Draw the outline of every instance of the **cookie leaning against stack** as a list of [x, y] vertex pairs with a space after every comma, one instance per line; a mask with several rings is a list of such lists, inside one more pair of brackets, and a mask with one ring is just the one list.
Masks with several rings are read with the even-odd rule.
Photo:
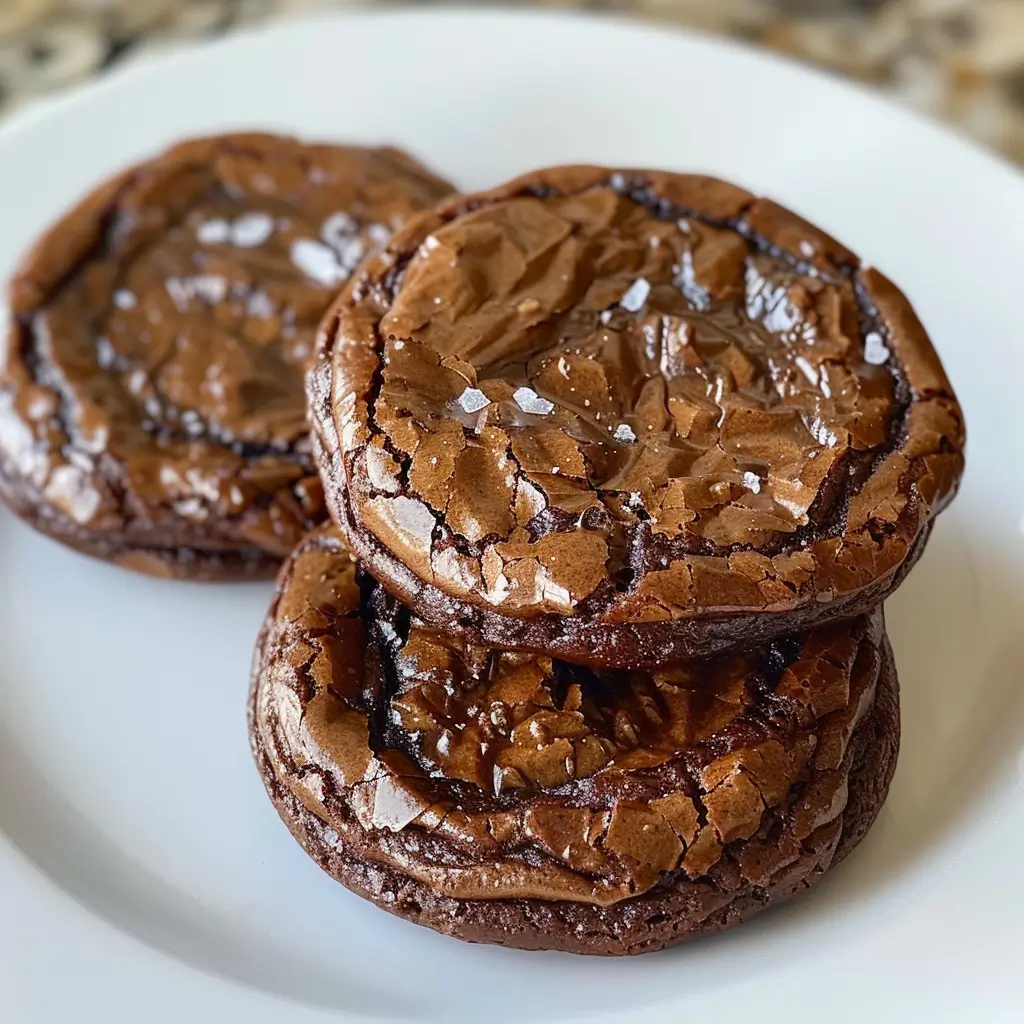
[[23, 262], [9, 286], [12, 323], [0, 365], [0, 496], [34, 527], [75, 548], [127, 567], [163, 576], [222, 579], [270, 576], [303, 532], [324, 517], [322, 493], [309, 450], [302, 376], [319, 318], [362, 256], [380, 246], [407, 217], [447, 195], [451, 187], [399, 150], [303, 143], [279, 136], [247, 134], [190, 140], [119, 175], [93, 192], [47, 232]]
[[316, 458], [334, 523], [308, 536], [285, 565], [257, 653], [249, 716], [254, 754], [276, 808], [300, 843], [331, 875], [384, 908], [463, 939], [604, 954], [644, 952], [732, 924], [808, 886], [862, 838], [886, 795], [899, 744], [898, 685], [880, 606], [920, 556], [936, 513], [953, 497], [963, 468], [964, 419], [925, 332], [901, 292], [839, 244], [783, 208], [720, 181], [697, 176], [573, 167], [537, 172], [487, 193], [451, 199], [413, 222], [356, 273], [323, 321], [307, 383]]

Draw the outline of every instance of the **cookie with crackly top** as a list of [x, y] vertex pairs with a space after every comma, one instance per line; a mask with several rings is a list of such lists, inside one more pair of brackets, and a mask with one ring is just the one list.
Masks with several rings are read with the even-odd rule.
[[867, 612], [897, 586], [924, 546], [934, 515], [953, 497], [963, 468], [964, 420], [936, 353], [907, 300], [885, 277], [797, 215], [725, 182], [695, 175], [569, 167], [535, 172], [489, 192], [452, 199], [410, 225], [355, 276], [324, 320], [308, 380], [317, 455], [330, 509], [366, 567], [424, 619], [486, 645], [525, 648], [606, 667], [635, 667], [744, 646]]
[[44, 532], [84, 552], [157, 575], [220, 579], [270, 576], [303, 532], [326, 514], [309, 443], [303, 377], [318, 321], [362, 256], [380, 247], [410, 215], [440, 200], [451, 188], [398, 149], [309, 144], [271, 135], [239, 134], [188, 141], [121, 174], [89, 195], [47, 232], [25, 259], [10, 283], [11, 324], [0, 366], [0, 494], [19, 515]]
[[588, 669], [542, 655], [480, 648], [428, 626], [360, 572], [333, 524], [308, 535], [285, 564], [258, 646], [249, 709], [251, 747], [269, 794], [285, 824], [313, 859], [341, 883], [390, 912], [462, 939], [528, 948], [611, 955], [647, 952], [732, 925], [807, 888], [861, 839], [884, 801], [900, 741], [897, 680], [881, 612], [753, 649], [648, 672]]

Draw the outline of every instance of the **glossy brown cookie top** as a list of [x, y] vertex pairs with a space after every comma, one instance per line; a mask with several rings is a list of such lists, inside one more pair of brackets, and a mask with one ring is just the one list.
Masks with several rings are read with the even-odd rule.
[[575, 618], [606, 625], [784, 610], [855, 593], [892, 573], [908, 556], [931, 516], [953, 494], [962, 466], [963, 420], [928, 338], [895, 288], [831, 239], [778, 206], [718, 180], [682, 175], [563, 167], [526, 176], [489, 193], [453, 200], [408, 228], [352, 284], [328, 315], [311, 378], [312, 407], [330, 477], [338, 447], [348, 492], [328, 478], [328, 496], [374, 574], [418, 606], [431, 600], [416, 584], [476, 609], [512, 618]]
[[323, 821], [350, 856], [365, 856], [458, 899], [544, 899], [610, 905], [639, 894], [679, 872], [692, 879], [702, 878], [725, 856], [737, 862], [745, 883], [762, 884], [800, 856], [811, 836], [834, 827], [846, 803], [849, 740], [872, 706], [881, 666], [882, 613], [767, 646], [742, 656], [729, 655], [651, 673], [594, 671], [538, 655], [504, 653], [460, 643], [418, 621], [358, 571], [337, 531], [330, 526], [305, 539], [284, 568], [275, 605], [264, 629], [257, 668], [253, 725], [282, 785]]
[[234, 135], [187, 142], [118, 176], [79, 204], [37, 244], [9, 285], [13, 323], [0, 376], [3, 459], [8, 485], [37, 491], [38, 503], [83, 532], [120, 537], [128, 547], [245, 546], [276, 559], [287, 552], [305, 527], [322, 516], [322, 499], [309, 454], [303, 376], [320, 316], [363, 256], [379, 248], [411, 214], [438, 200], [450, 187], [397, 150], [318, 145], [265, 135]]

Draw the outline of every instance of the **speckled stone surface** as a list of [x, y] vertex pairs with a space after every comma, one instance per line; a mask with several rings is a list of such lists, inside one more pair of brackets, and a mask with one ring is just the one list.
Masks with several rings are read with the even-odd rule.
[[[627, 12], [636, 16], [747, 39], [871, 83], [902, 102], [946, 120], [1017, 161], [1024, 161], [1024, 0], [547, 0], [550, 5]], [[78, 83], [125, 59], [137, 59], [179, 42], [220, 34], [245, 24], [333, 8], [372, 6], [372, 0], [25, 0], [0, 0], [0, 111], [7, 112], [28, 99]]]

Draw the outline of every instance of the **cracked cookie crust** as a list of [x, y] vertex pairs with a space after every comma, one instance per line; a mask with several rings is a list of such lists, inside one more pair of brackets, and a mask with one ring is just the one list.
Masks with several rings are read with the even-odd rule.
[[571, 166], [535, 172], [490, 192], [453, 199], [415, 221], [357, 274], [324, 319], [308, 381], [315, 450], [331, 512], [368, 569], [423, 619], [489, 646], [526, 648], [606, 667], [646, 666], [746, 645], [866, 612], [894, 590], [923, 548], [933, 517], [953, 496], [963, 467], [963, 418], [934, 350], [906, 299], [886, 278], [798, 216], [727, 183], [697, 176]]
[[0, 364], [0, 494], [28, 523], [80, 550], [157, 575], [220, 579], [270, 576], [303, 532], [325, 516], [322, 492], [310, 451], [302, 377], [320, 317], [363, 255], [378, 249], [409, 216], [447, 195], [451, 188], [399, 150], [309, 144], [270, 135], [230, 135], [186, 142], [112, 179], [78, 204], [39, 241], [10, 282], [11, 324]]
[[861, 839], [885, 797], [899, 745], [897, 683], [881, 612], [746, 651], [654, 671], [597, 671], [535, 655], [474, 647], [428, 627], [358, 570], [334, 526], [307, 536], [281, 571], [276, 598], [259, 640], [250, 705], [250, 735], [256, 760], [279, 814], [308, 853], [337, 880], [385, 909], [461, 939], [602, 954], [640, 953], [733, 924], [806, 888]]

